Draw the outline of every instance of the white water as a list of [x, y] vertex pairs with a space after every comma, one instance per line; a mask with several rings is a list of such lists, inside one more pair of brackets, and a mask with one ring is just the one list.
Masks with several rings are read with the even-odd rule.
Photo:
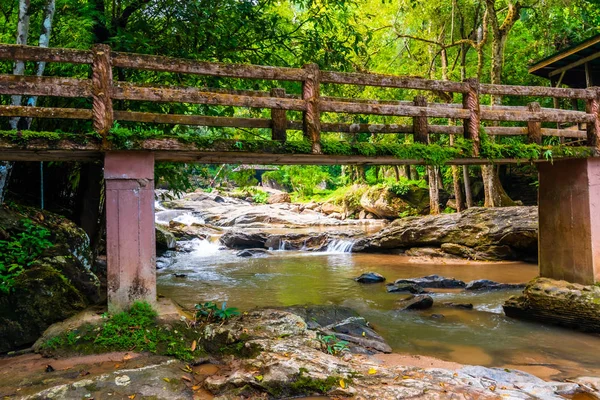
[[185, 213], [173, 219], [173, 221], [182, 223], [188, 226], [189, 226], [195, 223], [198, 224], [204, 224], [205, 220], [192, 214], [193, 213]]
[[169, 225], [171, 221], [182, 223], [188, 226], [194, 224], [203, 224], [206, 222], [200, 217], [196, 216], [191, 212], [180, 210], [165, 210], [156, 212], [155, 217], [155, 222], [159, 224], [165, 225]]
[[221, 246], [218, 241], [213, 242], [206, 239], [200, 239], [196, 238], [190, 242], [191, 254], [196, 257], [206, 257], [214, 255], [218, 253]]
[[354, 240], [335, 239], [330, 242], [329, 243], [324, 253], [334, 254], [347, 253], [351, 253], [355, 242]]

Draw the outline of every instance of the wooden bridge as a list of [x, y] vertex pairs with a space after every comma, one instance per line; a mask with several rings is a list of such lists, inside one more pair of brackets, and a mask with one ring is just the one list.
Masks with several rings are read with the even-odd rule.
[[[154, 235], [154, 161], [216, 163], [309, 164], [420, 164], [428, 162], [427, 157], [402, 157], [411, 146], [434, 146], [434, 134], [463, 138], [466, 145], [455, 150], [445, 162], [455, 164], [505, 163], [531, 161], [540, 162], [540, 268], [543, 276], [585, 283], [600, 281], [600, 205], [600, 159], [592, 157], [600, 148], [600, 92], [598, 88], [577, 89], [483, 84], [473, 79], [462, 82], [443, 81], [369, 73], [345, 73], [319, 70], [313, 63], [301, 68], [288, 68], [214, 63], [149, 55], [114, 52], [106, 45], [96, 45], [91, 51], [8, 45], [0, 45], [0, 60], [44, 62], [89, 65], [87, 79], [69, 77], [0, 75], [0, 95], [42, 96], [91, 99], [91, 108], [32, 107], [19, 105], [0, 105], [0, 117], [18, 117], [92, 120], [93, 132], [46, 136], [8, 131], [0, 134], [0, 161], [73, 160], [81, 161], [103, 159], [106, 183], [108, 277], [109, 305], [117, 311], [139, 298], [153, 302], [156, 297]], [[116, 121], [199, 126], [271, 129], [270, 140], [246, 142], [239, 140], [181, 140], [177, 136], [163, 135], [134, 137], [124, 146], [110, 133]], [[269, 91], [147, 85], [113, 80], [113, 68], [144, 70], [159, 73], [188, 74], [214, 77], [301, 83], [301, 93], [288, 93], [277, 84]], [[521, 159], [512, 157], [489, 157], [482, 142], [488, 136], [526, 135], [529, 143], [541, 145], [543, 136], [565, 137], [570, 148], [584, 151], [586, 157], [545, 163], [546, 158]], [[271, 118], [247, 118], [167, 114], [131, 111], [125, 107], [131, 102], [178, 103], [269, 109]], [[411, 101], [358, 99], [321, 96], [321, 88], [340, 85], [368, 86], [433, 93], [432, 98], [446, 98], [447, 103], [429, 103], [423, 95], [415, 96]], [[404, 141], [394, 148], [362, 150], [351, 140], [341, 153], [321, 137], [329, 132], [413, 135], [413, 140]], [[487, 106], [481, 104], [481, 96], [501, 96], [565, 98], [585, 103], [585, 111], [543, 108], [537, 103], [515, 106]], [[341, 123], [331, 116], [349, 114], [372, 116], [405, 117], [410, 123]], [[299, 144], [287, 139], [289, 131], [301, 131], [303, 139]], [[301, 119], [288, 119], [288, 114], [301, 115]], [[460, 103], [452, 102], [459, 95]], [[572, 125], [567, 130], [561, 124]]]

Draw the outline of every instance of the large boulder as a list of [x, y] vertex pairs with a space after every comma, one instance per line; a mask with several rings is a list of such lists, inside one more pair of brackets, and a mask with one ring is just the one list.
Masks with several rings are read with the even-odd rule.
[[157, 225], [155, 227], [155, 231], [156, 249], [159, 251], [173, 250], [177, 247], [176, 239], [173, 233], [162, 227]]
[[402, 279], [398, 279], [393, 283], [397, 285], [404, 284], [410, 284], [418, 286], [422, 288], [464, 288], [466, 285], [464, 281], [458, 280], [454, 278], [449, 278], [437, 275], [431, 275], [423, 277], [418, 278]]
[[[46, 239], [52, 244], [36, 258], [27, 262], [22, 273], [18, 274], [11, 283], [8, 290], [0, 291], [0, 353], [34, 342], [49, 325], [71, 316], [88, 305], [101, 299], [99, 280], [91, 270], [92, 258], [88, 238], [84, 231], [68, 220], [55, 214], [23, 207], [18, 209], [0, 208], [0, 239], [6, 243], [18, 241], [20, 237], [45, 229], [50, 233]], [[33, 241], [28, 246], [40, 246], [39, 242]]]
[[286, 203], [290, 203], [291, 202], [291, 198], [289, 194], [290, 193], [282, 192], [280, 193], [275, 193], [269, 196], [268, 200], [267, 198], [267, 203], [270, 204]]
[[[428, 214], [430, 209], [429, 196], [429, 190], [416, 186], [411, 186], [405, 193], [399, 194], [395, 193], [388, 186], [373, 186], [364, 192], [360, 200], [360, 204], [363, 209], [381, 218], [398, 218], [402, 213], [417, 214]], [[443, 189], [440, 193], [440, 207], [444, 208], [449, 196]]]
[[[468, 258], [476, 254], [487, 260], [504, 260], [517, 259], [536, 260], [537, 254], [538, 217], [537, 207], [505, 207], [503, 208], [471, 208], [460, 213], [413, 217], [398, 219], [372, 237], [361, 241], [354, 246], [354, 251], [386, 251], [399, 250], [421, 247], [440, 247], [443, 252]], [[447, 246], [452, 243], [463, 247]]]
[[600, 333], [600, 286], [589, 286], [545, 278], [537, 278], [528, 283], [522, 295], [512, 297], [503, 304], [504, 311], [507, 316], [563, 326], [589, 332]]

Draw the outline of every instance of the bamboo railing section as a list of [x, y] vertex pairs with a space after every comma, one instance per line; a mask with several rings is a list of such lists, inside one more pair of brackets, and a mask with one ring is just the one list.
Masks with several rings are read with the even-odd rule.
[[[39, 61], [91, 65], [91, 79], [78, 79], [65, 77], [0, 75], [0, 95], [27, 95], [92, 99], [92, 109], [0, 105], [0, 117], [56, 118], [92, 120], [94, 129], [107, 144], [107, 136], [115, 121], [192, 125], [215, 127], [259, 128], [272, 129], [272, 140], [286, 142], [287, 130], [302, 130], [306, 139], [312, 143], [312, 153], [321, 154], [321, 132], [370, 133], [391, 134], [396, 133], [413, 134], [415, 142], [427, 143], [429, 134], [464, 134], [465, 138], [473, 141], [473, 157], [479, 156], [481, 121], [509, 121], [526, 123], [526, 126], [502, 127], [483, 127], [486, 133], [500, 136], [527, 135], [530, 143], [541, 143], [543, 136], [558, 136], [584, 139], [587, 145], [600, 150], [600, 88], [580, 89], [481, 84], [475, 78], [461, 82], [443, 81], [369, 73], [345, 73], [319, 70], [317, 64], [309, 64], [302, 68], [287, 68], [252, 65], [215, 63], [150, 55], [113, 52], [108, 45], [95, 45], [90, 51], [0, 44], [0, 60]], [[114, 80], [112, 72], [114, 67], [230, 78], [302, 82], [302, 95], [287, 94], [281, 87], [268, 91], [216, 89], [212, 88], [146, 85]], [[271, 109], [271, 118], [248, 118], [166, 114], [117, 110], [113, 105], [114, 100], [201, 104]], [[320, 96], [321, 84], [373, 86], [434, 92], [459, 93], [462, 97], [462, 104], [428, 103], [423, 95], [416, 96], [413, 101], [355, 99]], [[571, 111], [554, 108], [542, 108], [537, 102], [524, 106], [484, 106], [480, 100], [481, 95], [526, 96], [578, 99], [586, 101], [586, 111]], [[322, 121], [321, 113], [336, 113], [412, 117], [413, 125], [329, 123]], [[542, 128], [542, 122], [585, 124], [587, 130]], [[430, 125], [427, 118], [444, 118], [464, 121], [462, 125]], [[287, 110], [302, 112], [302, 121], [287, 120]]]

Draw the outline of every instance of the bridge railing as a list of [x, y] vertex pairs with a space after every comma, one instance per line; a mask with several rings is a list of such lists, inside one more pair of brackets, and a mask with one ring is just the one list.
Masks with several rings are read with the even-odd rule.
[[[0, 59], [7, 60], [85, 64], [92, 65], [91, 80], [62, 77], [0, 75], [0, 95], [19, 95], [92, 98], [92, 109], [0, 105], [0, 117], [58, 118], [92, 120], [95, 131], [107, 141], [107, 136], [115, 120], [218, 127], [267, 128], [272, 130], [272, 140], [286, 141], [286, 130], [301, 130], [312, 145], [312, 153], [321, 153], [321, 132], [376, 133], [398, 133], [413, 134], [416, 142], [428, 143], [429, 134], [462, 134], [474, 143], [474, 156], [479, 155], [479, 137], [482, 127], [489, 135], [527, 135], [530, 142], [540, 143], [543, 135], [582, 138], [588, 146], [600, 147], [599, 88], [580, 89], [483, 84], [472, 78], [462, 82], [444, 81], [370, 73], [349, 73], [322, 71], [313, 63], [301, 68], [290, 68], [206, 62], [150, 55], [115, 52], [105, 45], [95, 45], [90, 51], [0, 44]], [[211, 88], [147, 85], [113, 80], [113, 67], [231, 78], [302, 82], [302, 95], [287, 94], [281, 87], [268, 91], [215, 89]], [[113, 100], [186, 103], [271, 109], [271, 119], [167, 114], [117, 110], [113, 106]], [[461, 94], [463, 103], [427, 103], [425, 96], [416, 96], [413, 101], [352, 99], [320, 96], [321, 84], [369, 86]], [[541, 107], [537, 102], [524, 106], [486, 106], [480, 104], [480, 95], [527, 96], [579, 99], [586, 102], [586, 112]], [[322, 121], [321, 113], [336, 113], [412, 117], [412, 125], [327, 123]], [[585, 124], [586, 130], [542, 128], [542, 122]], [[482, 126], [481, 121], [500, 121], [527, 122], [527, 127]], [[463, 121], [462, 125], [430, 125], [427, 118], [443, 118]], [[302, 121], [287, 120], [287, 110], [302, 112]]]

